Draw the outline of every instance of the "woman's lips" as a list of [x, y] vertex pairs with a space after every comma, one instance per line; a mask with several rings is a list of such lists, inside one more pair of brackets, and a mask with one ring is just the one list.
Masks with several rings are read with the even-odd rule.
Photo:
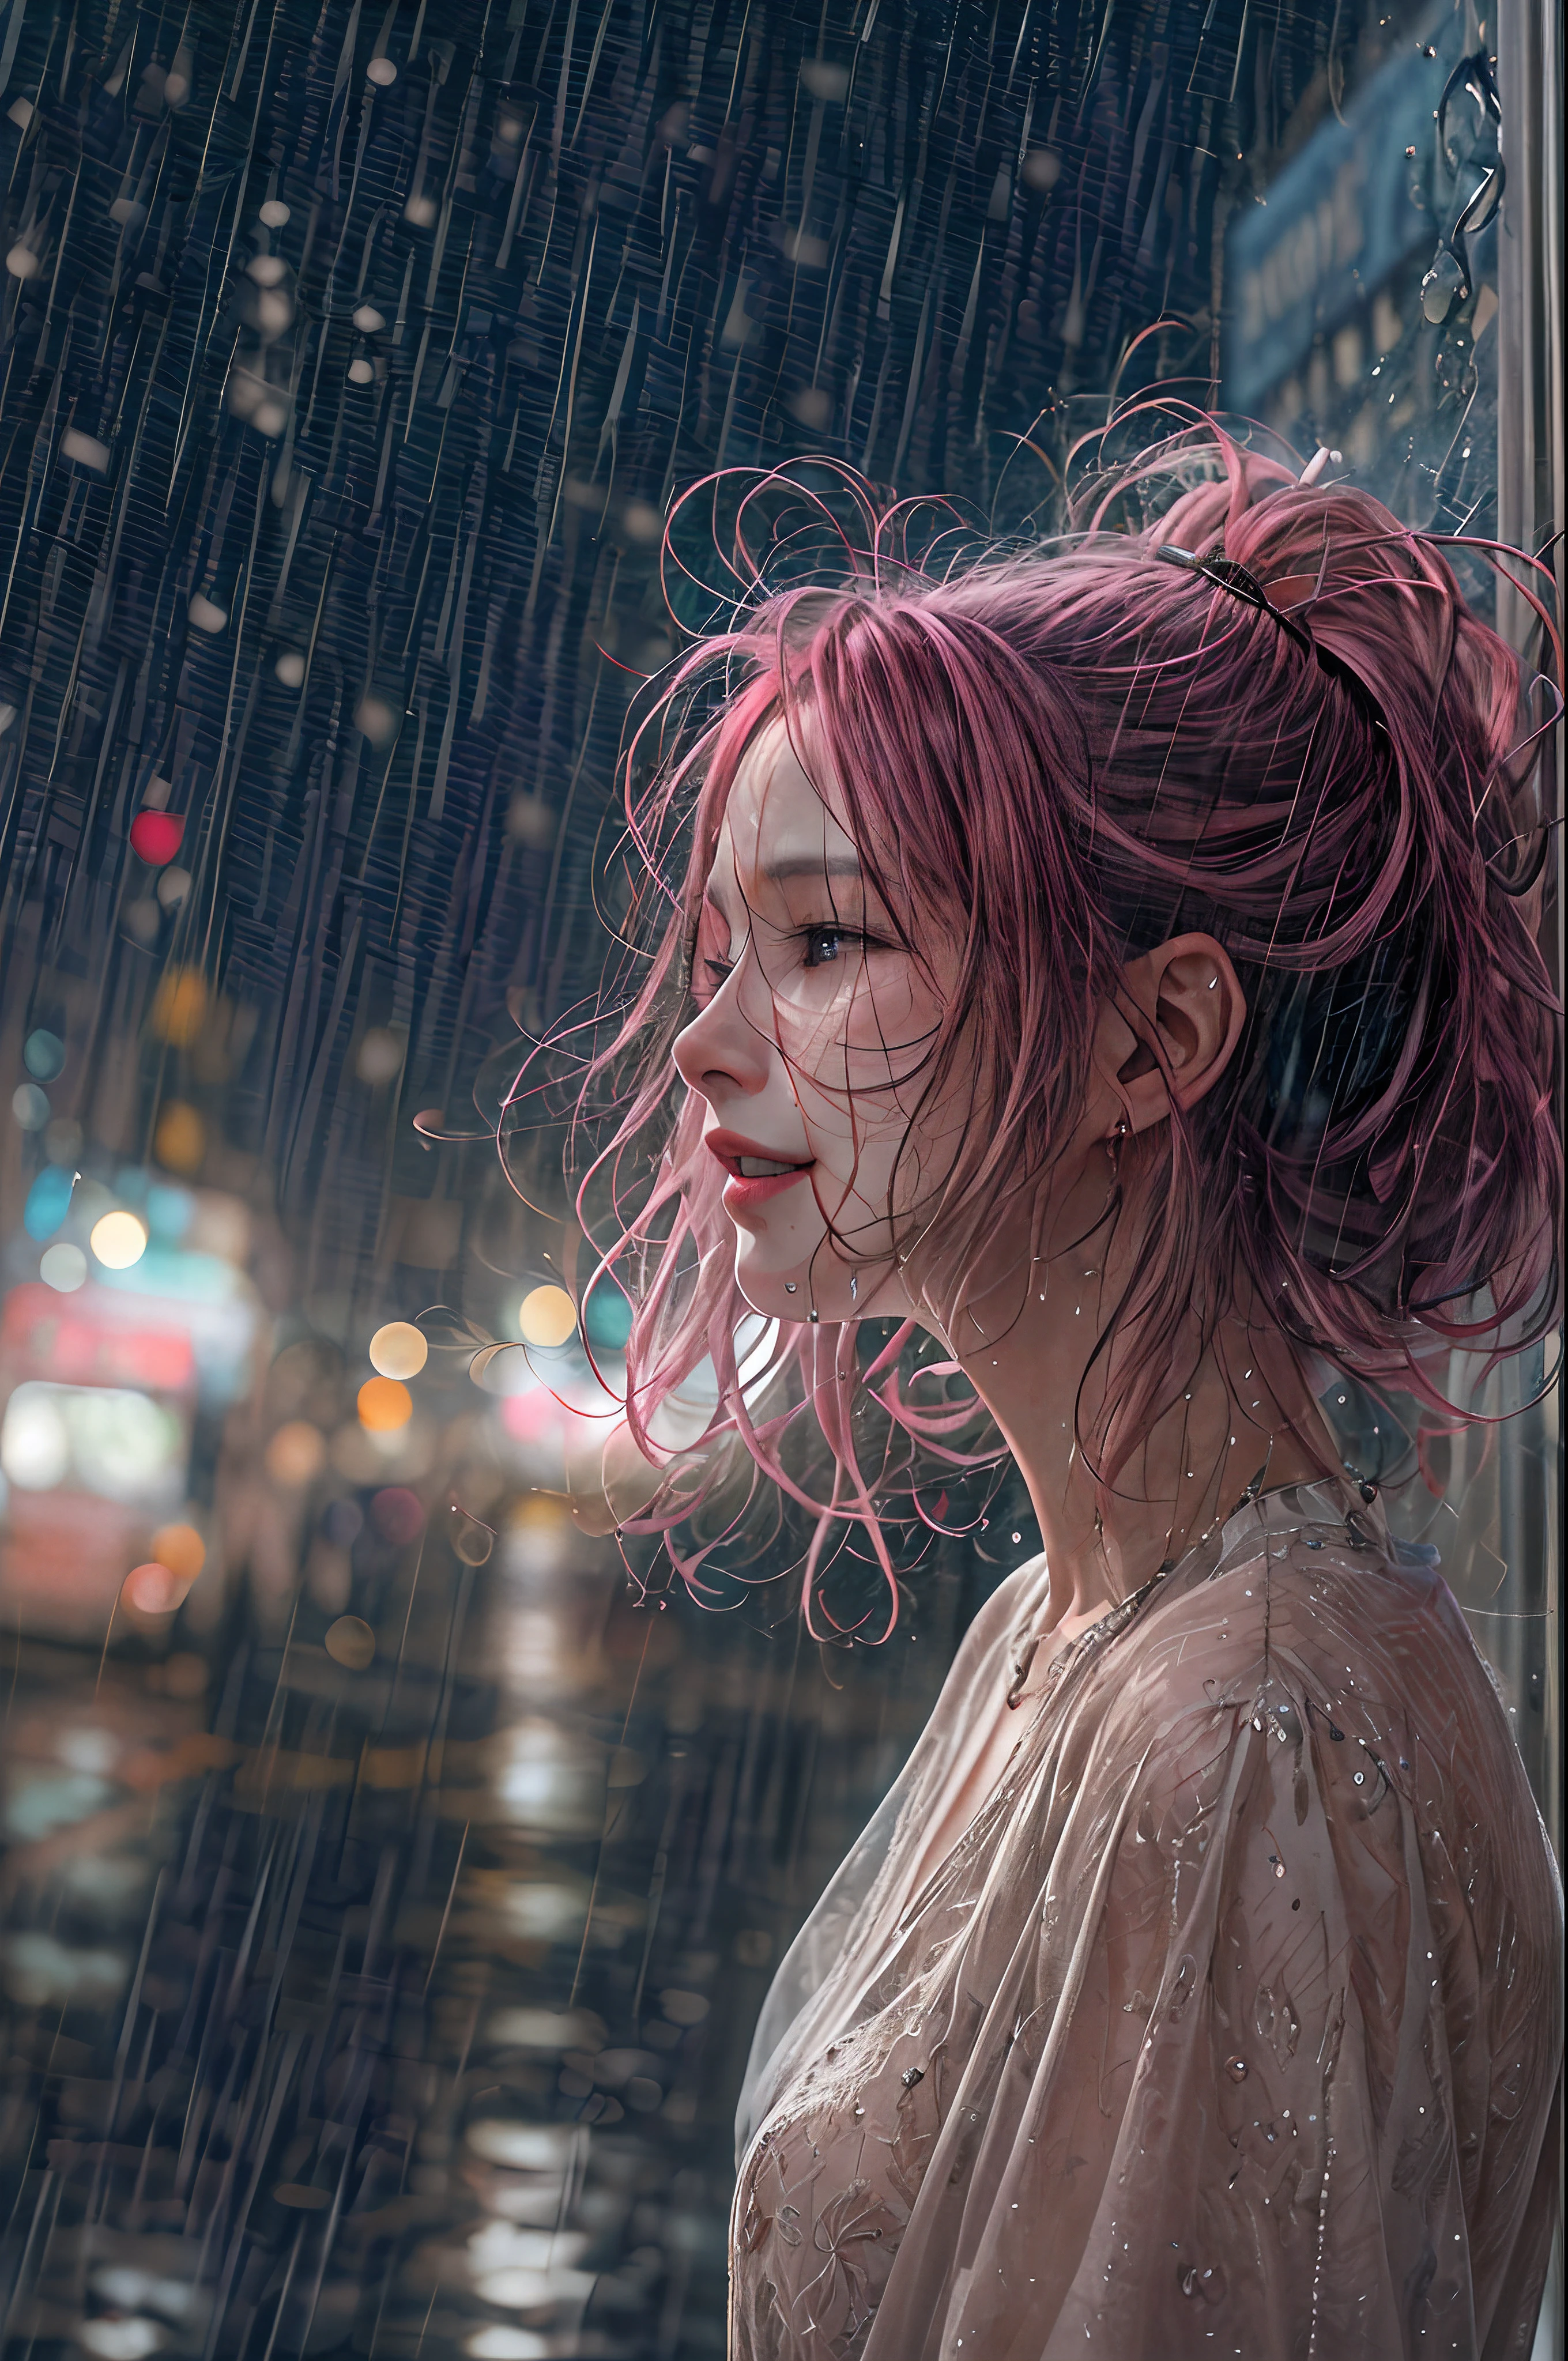
[[732, 1172], [722, 1190], [722, 1202], [732, 1215], [751, 1211], [806, 1177], [812, 1168], [807, 1164], [790, 1170], [760, 1178], [747, 1178]]
[[722, 1202], [732, 1214], [749, 1212], [803, 1178], [812, 1168], [812, 1159], [796, 1162], [773, 1156], [758, 1143], [722, 1130], [708, 1134], [705, 1144], [729, 1174], [722, 1192]]

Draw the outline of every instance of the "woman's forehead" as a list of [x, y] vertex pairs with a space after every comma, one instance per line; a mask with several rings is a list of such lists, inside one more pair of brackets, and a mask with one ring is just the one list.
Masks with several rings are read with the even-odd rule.
[[831, 777], [823, 774], [818, 785], [804, 767], [780, 716], [760, 728], [740, 760], [727, 802], [712, 869], [718, 878], [734, 870], [743, 878], [807, 873], [815, 867], [840, 876], [856, 860], [856, 846], [847, 829], [841, 798]]

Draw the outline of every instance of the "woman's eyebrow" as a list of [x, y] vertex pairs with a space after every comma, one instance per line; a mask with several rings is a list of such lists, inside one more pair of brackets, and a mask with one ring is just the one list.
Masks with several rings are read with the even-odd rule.
[[[804, 855], [790, 857], [768, 866], [762, 874], [768, 884], [777, 884], [803, 878], [865, 883], [859, 858], [851, 854], [829, 858], [822, 855]], [[718, 878], [710, 878], [704, 887], [704, 897], [726, 923], [729, 923], [725, 882]]]
[[803, 877], [861, 881], [862, 873], [860, 862], [855, 855], [828, 857], [809, 855], [792, 858], [769, 866], [763, 873], [771, 883], [782, 883]]

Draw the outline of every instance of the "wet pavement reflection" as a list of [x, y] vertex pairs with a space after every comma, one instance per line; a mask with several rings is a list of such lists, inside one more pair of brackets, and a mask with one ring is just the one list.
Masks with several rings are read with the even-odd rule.
[[[74, 1469], [11, 1402], [5, 1455], [13, 1505], [5, 1565], [4, 1809], [5, 2076], [0, 2148], [9, 2219], [12, 2349], [69, 2345], [104, 2360], [273, 2354], [674, 2356], [722, 2351], [732, 2109], [752, 2023], [782, 1948], [914, 1741], [967, 1617], [1004, 1566], [970, 1547], [927, 1567], [911, 1624], [887, 1648], [819, 1658], [773, 1586], [727, 1615], [642, 1589], [613, 1543], [584, 1537], [559, 1496], [561, 1400], [548, 1387], [477, 1394], [465, 1359], [438, 1356], [403, 1385], [322, 1333], [271, 1332], [255, 1303], [244, 1368], [148, 1390], [179, 1479], [149, 1494], [137, 1430]], [[99, 1513], [145, 1560], [118, 1590], [105, 1570], [60, 1606], [49, 1570]], [[59, 1334], [28, 1345], [47, 1361], [114, 1327], [98, 1280], [60, 1301]], [[214, 1473], [208, 1517], [184, 1499], [203, 1453]], [[149, 1288], [133, 1300], [154, 1325], [172, 1299]]]

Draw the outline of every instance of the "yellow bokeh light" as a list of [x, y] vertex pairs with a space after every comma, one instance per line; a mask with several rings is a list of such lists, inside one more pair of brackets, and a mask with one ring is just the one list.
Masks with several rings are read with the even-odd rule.
[[363, 1670], [373, 1661], [376, 1651], [376, 1639], [373, 1628], [361, 1619], [345, 1615], [338, 1619], [330, 1626], [324, 1639], [325, 1651], [339, 1664], [349, 1670]]
[[128, 1269], [140, 1260], [148, 1246], [148, 1232], [139, 1219], [128, 1211], [117, 1210], [103, 1215], [90, 1232], [90, 1244], [93, 1255], [104, 1268], [115, 1270]]
[[412, 1399], [404, 1384], [384, 1376], [377, 1376], [366, 1381], [359, 1389], [357, 1397], [358, 1416], [362, 1426], [370, 1433], [393, 1433], [409, 1423], [412, 1414]]
[[173, 968], [161, 980], [152, 1006], [153, 1031], [174, 1047], [188, 1048], [197, 1039], [206, 1011], [208, 994], [204, 980], [198, 970]]
[[182, 1102], [171, 1102], [160, 1112], [154, 1136], [154, 1152], [158, 1161], [168, 1170], [184, 1174], [194, 1172], [203, 1160], [206, 1147], [205, 1127], [199, 1112]]
[[575, 1333], [577, 1324], [576, 1305], [567, 1291], [557, 1285], [548, 1284], [534, 1289], [523, 1298], [517, 1320], [524, 1342], [545, 1349], [564, 1345]]
[[420, 1329], [409, 1322], [391, 1322], [378, 1328], [369, 1343], [368, 1356], [374, 1369], [383, 1378], [401, 1380], [416, 1376], [424, 1367], [428, 1356], [428, 1343]]
[[195, 1529], [188, 1523], [177, 1522], [161, 1527], [153, 1537], [153, 1558], [174, 1576], [187, 1583], [194, 1581], [201, 1573], [205, 1563], [206, 1552], [204, 1542]]

